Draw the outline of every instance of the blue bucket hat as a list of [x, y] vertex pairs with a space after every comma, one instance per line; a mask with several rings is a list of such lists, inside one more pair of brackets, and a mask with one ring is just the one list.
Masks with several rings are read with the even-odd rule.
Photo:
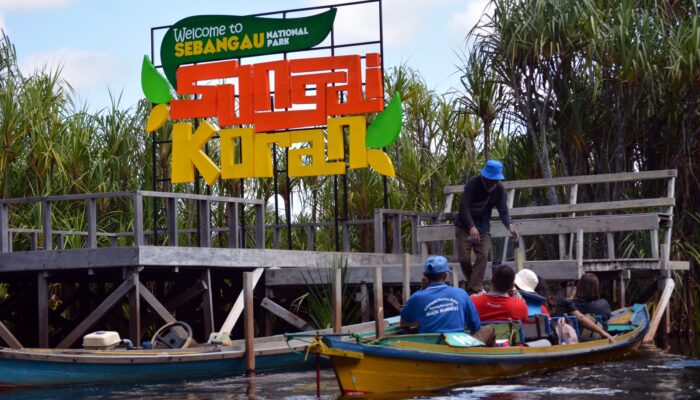
[[496, 160], [488, 160], [484, 167], [482, 168], [480, 172], [483, 177], [490, 180], [504, 180], [504, 177], [502, 173], [503, 169], [503, 166], [501, 162]]
[[424, 273], [429, 275], [433, 275], [440, 274], [446, 272], [451, 272], [448, 262], [446, 258], [442, 256], [432, 256], [427, 259], [424, 263]]

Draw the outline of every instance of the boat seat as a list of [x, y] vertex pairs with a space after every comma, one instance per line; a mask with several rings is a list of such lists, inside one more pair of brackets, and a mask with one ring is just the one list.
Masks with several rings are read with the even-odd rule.
[[510, 319], [505, 321], [481, 321], [481, 326], [493, 326], [496, 334], [495, 336], [496, 340], [508, 340], [509, 345], [513, 346], [524, 342], [525, 335], [523, 329], [523, 324], [519, 321], [514, 321]]
[[547, 315], [539, 314], [534, 314], [536, 315], [529, 316], [527, 320], [523, 322], [522, 326], [523, 332], [523, 337], [527, 341], [551, 337], [552, 331], [550, 319]]

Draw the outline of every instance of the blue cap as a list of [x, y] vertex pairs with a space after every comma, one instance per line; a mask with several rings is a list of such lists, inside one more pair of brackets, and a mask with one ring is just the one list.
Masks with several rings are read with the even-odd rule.
[[504, 177], [502, 173], [503, 169], [503, 166], [501, 162], [496, 160], [488, 160], [484, 167], [482, 168], [480, 172], [483, 177], [490, 180], [504, 180]]
[[440, 274], [446, 272], [450, 272], [450, 268], [448, 262], [446, 258], [442, 256], [432, 256], [427, 259], [424, 263], [424, 273], [429, 275]]

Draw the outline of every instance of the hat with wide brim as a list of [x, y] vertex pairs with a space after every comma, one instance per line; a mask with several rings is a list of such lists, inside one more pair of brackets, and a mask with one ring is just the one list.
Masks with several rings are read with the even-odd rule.
[[521, 290], [528, 292], [534, 293], [536, 287], [538, 283], [538, 278], [536, 274], [532, 271], [528, 269], [523, 269], [516, 274], [514, 282], [517, 287]]
[[491, 180], [504, 180], [503, 171], [503, 166], [501, 162], [496, 160], [489, 160], [480, 171], [481, 175], [485, 178]]

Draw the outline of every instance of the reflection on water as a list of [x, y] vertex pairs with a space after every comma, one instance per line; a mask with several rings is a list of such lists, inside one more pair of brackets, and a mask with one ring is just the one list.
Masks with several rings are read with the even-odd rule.
[[[439, 399], [454, 400], [477, 399], [501, 400], [590, 398], [611, 399], [629, 398], [642, 399], [666, 398], [671, 399], [700, 399], [700, 359], [658, 351], [644, 351], [638, 358], [622, 361], [579, 366], [568, 369], [515, 378], [483, 385], [450, 389], [427, 396], [412, 397], [420, 399]], [[71, 399], [123, 399], [158, 398], [195, 400], [216, 399], [315, 399], [316, 388], [315, 371], [298, 373], [269, 374], [252, 377], [241, 376], [208, 381], [184, 382], [163, 384], [110, 386], [85, 386], [45, 390], [28, 390], [0, 392], [0, 399]], [[321, 374], [321, 399], [338, 399], [339, 393], [332, 371], [324, 370]]]

